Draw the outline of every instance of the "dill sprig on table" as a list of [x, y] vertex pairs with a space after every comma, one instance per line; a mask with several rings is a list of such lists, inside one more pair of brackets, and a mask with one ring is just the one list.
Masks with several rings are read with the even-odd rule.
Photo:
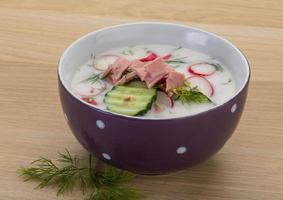
[[129, 200], [140, 199], [142, 195], [131, 188], [125, 187], [107, 187], [103, 188], [98, 189], [100, 190], [95, 190], [84, 200]]
[[87, 182], [87, 174], [83, 171], [87, 168], [82, 168], [78, 166], [79, 164], [79, 160], [76, 156], [72, 157], [67, 149], [65, 154], [59, 153], [59, 157], [57, 160], [62, 166], [55, 165], [54, 162], [47, 158], [43, 157], [39, 159], [32, 162], [33, 167], [24, 168], [20, 168], [19, 171], [20, 175], [24, 178], [24, 182], [32, 179], [37, 180], [40, 182], [36, 188], [43, 188], [50, 185], [50, 186], [57, 187], [57, 195], [63, 194], [68, 191], [72, 191], [74, 187], [76, 181], [79, 180], [83, 192], [86, 188]]
[[87, 166], [81, 166], [80, 159], [76, 156], [72, 156], [66, 148], [66, 153], [58, 153], [58, 158], [56, 163], [49, 159], [42, 157], [32, 162], [30, 167], [23, 167], [18, 170], [19, 175], [23, 177], [24, 181], [34, 180], [39, 182], [36, 188], [52, 187], [57, 189], [57, 195], [61, 195], [68, 192], [72, 192], [75, 187], [79, 187], [82, 193], [86, 195], [85, 200], [102, 200], [106, 199], [113, 200], [133, 200], [140, 199], [142, 195], [127, 184], [134, 176], [131, 173], [117, 169], [112, 167], [108, 167], [101, 171], [95, 171], [92, 165], [92, 157], [90, 154]]

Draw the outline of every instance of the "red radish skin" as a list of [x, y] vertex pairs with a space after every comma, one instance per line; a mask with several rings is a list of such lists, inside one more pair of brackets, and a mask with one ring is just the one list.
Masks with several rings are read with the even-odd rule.
[[[139, 61], [143, 62], [147, 62], [152, 61], [159, 57], [158, 55], [152, 52], [149, 54], [149, 55], [143, 58], [139, 59]], [[171, 58], [173, 56], [171, 54], [167, 54], [167, 55], [161, 57], [165, 60], [167, 60]]]
[[85, 97], [81, 99], [88, 103], [94, 105], [98, 105], [96, 101], [92, 98]]
[[[108, 65], [114, 63], [119, 57], [120, 59], [120, 56], [112, 54], [106, 54], [99, 56], [100, 57], [94, 59], [93, 63], [93, 67], [97, 70], [101, 71], [105, 71], [107, 69]], [[103, 59], [106, 58], [112, 58], [113, 60], [113, 62], [106, 65], [107, 66], [102, 67], [97, 64], [97, 63], [99, 59]]]
[[211, 85], [210, 81], [205, 78], [201, 76], [191, 76], [186, 79], [188, 82], [192, 84], [192, 88], [193, 87], [197, 86], [200, 91], [204, 94], [209, 97], [213, 96], [214, 92], [214, 88], [212, 84]]
[[159, 57], [158, 55], [152, 52], [149, 54], [149, 55], [143, 58], [139, 59], [139, 61], [143, 62], [147, 62], [152, 61]]
[[[188, 71], [192, 74], [200, 76], [209, 76], [215, 73], [216, 70], [215, 67], [214, 67], [208, 63], [206, 62], [202, 62], [200, 63], [196, 63], [189, 66], [188, 67]], [[199, 65], [209, 65], [212, 69], [211, 68], [210, 72], [206, 73], [196, 70], [198, 69], [193, 69], [197, 66]]]

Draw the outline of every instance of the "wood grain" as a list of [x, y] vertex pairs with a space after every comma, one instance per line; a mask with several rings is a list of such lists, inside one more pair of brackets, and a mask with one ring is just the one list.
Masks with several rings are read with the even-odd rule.
[[[39, 156], [43, 155], [55, 158], [57, 151], [62, 151], [66, 146], [72, 152], [81, 156], [87, 156], [85, 152], [72, 135], [64, 120], [59, 101], [57, 87], [57, 63], [61, 53], [73, 40], [86, 33], [110, 25], [135, 21], [167, 21], [193, 25], [216, 33], [232, 41], [247, 55], [252, 67], [252, 75], [247, 105], [240, 123], [234, 135], [220, 152], [208, 161], [193, 168], [169, 175], [149, 177], [140, 176], [135, 179], [134, 185], [147, 195], [145, 199], [151, 200], [188, 199], [236, 200], [240, 199], [259, 200], [265, 199], [272, 200], [283, 199], [283, 191], [283, 74], [283, 2], [279, 0], [244, 1], [218, 0], [219, 1], [197, 0], [186, 1], [182, 0], [144, 1], [131, 0], [119, 1], [63, 0], [59, 1], [51, 0], [28, 0], [24, 1], [16, 0], [1, 0], [0, 5], [0, 168], [0, 200], [14, 200], [18, 199], [27, 200], [33, 199], [42, 200], [53, 199], [57, 196], [52, 189], [32, 190], [36, 183], [23, 183], [16, 173], [16, 168], [28, 164]], [[69, 200], [82, 199], [79, 193], [57, 198]]]

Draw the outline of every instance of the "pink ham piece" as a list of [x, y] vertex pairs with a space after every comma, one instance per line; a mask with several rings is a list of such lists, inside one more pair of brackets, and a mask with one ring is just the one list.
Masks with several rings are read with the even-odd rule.
[[111, 79], [113, 83], [115, 83], [120, 79], [123, 74], [128, 68], [130, 66], [131, 62], [124, 58], [120, 58], [118, 59], [112, 64], [110, 78]]
[[144, 67], [145, 67], [146, 74], [144, 79], [146, 83], [148, 88], [150, 88], [152, 87], [166, 75], [170, 72], [170, 68], [169, 67], [164, 61], [162, 57], [160, 57], [152, 61], [147, 63]]
[[146, 74], [145, 65], [146, 64], [138, 60], [134, 60], [129, 67], [129, 69], [136, 73], [141, 80], [142, 81], [144, 81]]
[[[171, 66], [166, 64], [163, 57], [159, 57], [154, 60], [146, 63], [136, 60], [131, 62], [124, 58], [117, 59], [114, 63], [109, 65], [102, 75], [102, 77], [107, 77], [108, 81], [115, 85], [122, 85], [134, 79], [138, 76], [140, 80], [146, 82], [148, 88], [152, 87], [157, 83], [161, 84], [166, 92], [170, 92], [170, 90], [177, 87], [182, 86], [185, 80], [185, 76], [181, 73], [175, 71]], [[128, 69], [129, 73], [125, 75], [122, 74]]]
[[167, 92], [174, 88], [182, 86], [184, 84], [185, 78], [184, 74], [174, 71], [170, 71], [168, 75], [168, 78], [166, 80], [166, 90], [165, 88], [166, 92]]

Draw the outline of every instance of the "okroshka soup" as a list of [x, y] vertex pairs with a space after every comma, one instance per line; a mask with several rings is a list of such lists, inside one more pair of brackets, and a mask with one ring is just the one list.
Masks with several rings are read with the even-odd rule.
[[223, 103], [232, 97], [236, 91], [234, 78], [225, 65], [221, 63], [218, 59], [197, 51], [180, 46], [165, 45], [157, 44], [146, 44], [142, 45], [134, 45], [115, 48], [98, 54], [92, 53], [89, 59], [74, 72], [71, 83], [71, 88], [74, 94], [88, 104], [102, 110], [129, 116], [136, 116], [144, 118], [157, 118], [180, 117], [195, 114], [209, 109]]
[[59, 90], [62, 106], [67, 122], [78, 141], [91, 153], [101, 160], [117, 167], [144, 174], [159, 174], [178, 170], [193, 166], [209, 158], [219, 150], [231, 136], [237, 126], [244, 108], [247, 95], [250, 73], [248, 62], [240, 51], [228, 41], [214, 34], [191, 27], [181, 25], [162, 23], [132, 23], [105, 28], [88, 34], [78, 39], [67, 48], [60, 59], [58, 72], [59, 78]]

